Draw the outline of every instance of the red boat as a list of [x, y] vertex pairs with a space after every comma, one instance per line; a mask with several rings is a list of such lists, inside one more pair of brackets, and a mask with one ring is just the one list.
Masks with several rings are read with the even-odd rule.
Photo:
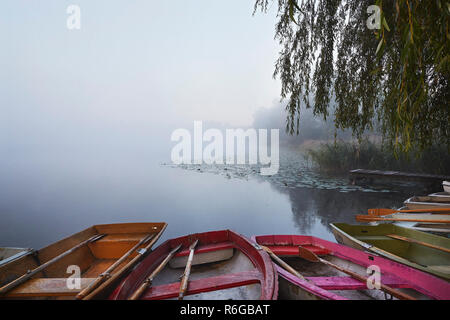
[[190, 235], [166, 241], [144, 258], [128, 276], [122, 280], [112, 293], [109, 298], [114, 300], [133, 299], [145, 300], [182, 298], [187, 299], [218, 299], [222, 300], [233, 299], [253, 299], [269, 300], [277, 298], [278, 288], [277, 274], [269, 256], [257, 245], [251, 242], [243, 236], [229, 230], [224, 230]]
[[[339, 300], [384, 299], [396, 297], [411, 299], [435, 299], [450, 300], [450, 283], [444, 280], [399, 263], [381, 257], [373, 254], [334, 243], [311, 236], [283, 235], [269, 235], [265, 236], [256, 236], [252, 238], [258, 244], [267, 248], [277, 262], [276, 269], [279, 275], [279, 299], [320, 299]], [[373, 275], [367, 272], [370, 266], [372, 271], [378, 268], [380, 284], [383, 286], [382, 290], [368, 289], [368, 282], [362, 280]], [[387, 290], [392, 294], [386, 294]]]

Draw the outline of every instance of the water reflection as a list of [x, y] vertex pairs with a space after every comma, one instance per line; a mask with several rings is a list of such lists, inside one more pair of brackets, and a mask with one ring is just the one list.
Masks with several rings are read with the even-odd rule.
[[308, 233], [311, 225], [312, 217], [319, 219], [321, 223], [329, 229], [329, 224], [335, 222], [355, 223], [354, 214], [366, 214], [368, 208], [373, 208], [382, 207], [387, 208], [398, 207], [406, 196], [398, 193], [370, 193], [359, 191], [355, 191], [347, 193], [340, 192], [339, 190], [326, 190], [307, 188], [287, 189], [291, 204], [294, 220], [297, 226], [302, 233]]
[[320, 173], [311, 166], [305, 159], [302, 153], [291, 149], [283, 149], [280, 153], [280, 169], [277, 175], [271, 176], [260, 176], [258, 166], [238, 165], [231, 166], [223, 165], [187, 165], [175, 166], [168, 164], [163, 164], [167, 166], [178, 167], [186, 170], [193, 171], [199, 174], [213, 174], [221, 176], [227, 179], [236, 179], [248, 181], [253, 180], [268, 182], [278, 193], [287, 195], [291, 210], [291, 219], [296, 229], [295, 233], [315, 235], [330, 240], [334, 239], [331, 233], [330, 223], [337, 222], [356, 223], [354, 216], [358, 214], [365, 214], [369, 208], [397, 208], [401, 206], [403, 201], [414, 192], [424, 193], [432, 191], [410, 183], [405, 184], [351, 185], [347, 176], [332, 176]]

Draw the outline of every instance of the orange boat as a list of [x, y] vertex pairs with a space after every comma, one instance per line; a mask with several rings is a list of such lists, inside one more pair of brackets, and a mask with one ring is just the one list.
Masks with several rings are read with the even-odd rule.
[[95, 225], [73, 235], [34, 252], [23, 256], [0, 267], [0, 299], [83, 299], [102, 298], [116, 282], [148, 252], [160, 237], [168, 225], [165, 223], [125, 223], [115, 224]]

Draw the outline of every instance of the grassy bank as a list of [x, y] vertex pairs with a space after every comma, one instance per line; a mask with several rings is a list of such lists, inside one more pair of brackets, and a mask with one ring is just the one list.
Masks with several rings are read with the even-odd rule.
[[380, 144], [374, 143], [366, 140], [359, 144], [351, 142], [347, 142], [339, 141], [335, 143], [326, 143], [307, 151], [305, 157], [312, 162], [319, 170], [331, 173], [345, 173], [352, 169], [360, 168], [371, 169], [401, 171], [422, 173], [439, 174], [450, 174], [450, 156], [447, 146], [433, 146], [424, 151], [419, 157], [414, 151], [407, 155], [402, 154], [395, 158], [393, 151], [389, 147], [385, 147]]

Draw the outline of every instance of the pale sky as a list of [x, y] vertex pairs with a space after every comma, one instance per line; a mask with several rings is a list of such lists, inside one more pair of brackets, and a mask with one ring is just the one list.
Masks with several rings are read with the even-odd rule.
[[[151, 128], [175, 129], [178, 123], [191, 123], [196, 120], [221, 122], [235, 126], [252, 125], [253, 115], [258, 108], [271, 106], [279, 100], [280, 84], [272, 75], [279, 48], [274, 38], [275, 13], [252, 15], [254, 2], [241, 0], [214, 1], [210, 0], [137, 1], [59, 0], [26, 1], [22, 0], [3, 0], [0, 13], [1, 64], [0, 83], [0, 143], [19, 144], [38, 138], [71, 140], [75, 144], [84, 133], [86, 139], [93, 139], [96, 134], [115, 132], [117, 139], [127, 139], [127, 134], [132, 131], [136, 135]], [[81, 8], [81, 30], [67, 30], [67, 7], [73, 3]]]

